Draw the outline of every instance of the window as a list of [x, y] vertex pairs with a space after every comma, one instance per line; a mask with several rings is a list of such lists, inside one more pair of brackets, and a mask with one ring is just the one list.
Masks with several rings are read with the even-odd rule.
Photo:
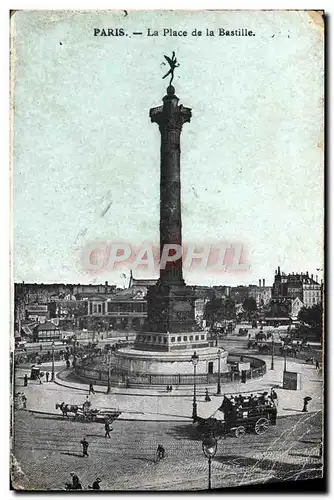
[[183, 339], [183, 341], [187, 341], [188, 337], [187, 339], [187, 336], [184, 336]]
[[199, 340], [199, 336], [197, 334], [195, 337], [195, 340]]
[[171, 337], [171, 342], [175, 342], [175, 337]]
[[101, 313], [102, 311], [102, 305], [100, 304], [98, 304], [98, 313]]
[[191, 341], [193, 341], [193, 336], [190, 336], [189, 339]]
[[167, 338], [164, 338], [164, 344], [167, 344]]
[[179, 336], [178, 338], [177, 336], [177, 341], [180, 342], [181, 342], [182, 338], [181, 340], [181, 336]]
[[204, 340], [205, 339], [205, 335], [201, 335], [201, 339]]
[[162, 339], [159, 335], [159, 343], [163, 342], [162, 341]]
[[109, 302], [107, 304], [107, 308], [108, 312], [117, 312], [118, 308], [117, 309], [117, 304]]
[[157, 337], [155, 335], [153, 338], [153, 342], [156, 342], [157, 341]]

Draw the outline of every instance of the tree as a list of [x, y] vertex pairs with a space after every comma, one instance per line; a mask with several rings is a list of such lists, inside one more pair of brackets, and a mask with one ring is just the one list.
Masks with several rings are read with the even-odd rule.
[[322, 305], [320, 304], [316, 304], [309, 308], [303, 307], [299, 310], [298, 316], [298, 320], [313, 327], [319, 327], [322, 323]]
[[223, 302], [221, 297], [216, 296], [214, 292], [210, 294], [210, 296], [209, 301], [205, 304], [204, 318], [210, 325], [211, 329], [215, 327], [215, 325], [221, 321], [222, 317]]
[[231, 297], [227, 296], [223, 301], [223, 319], [228, 320], [232, 320], [236, 318], [236, 305], [234, 301]]
[[251, 320], [257, 310], [257, 306], [256, 301], [253, 297], [249, 297], [245, 298], [242, 304], [243, 308], [247, 315], [249, 321], [250, 320]]
[[298, 319], [301, 323], [305, 325], [309, 325], [311, 328], [320, 340], [322, 332], [323, 315], [322, 304], [316, 304], [309, 308], [302, 307], [298, 314]]
[[236, 316], [236, 308], [234, 300], [228, 296], [223, 298], [218, 296], [214, 292], [210, 294], [209, 302], [206, 303], [204, 315], [204, 319], [208, 321], [212, 329], [219, 323], [225, 320], [233, 320]]

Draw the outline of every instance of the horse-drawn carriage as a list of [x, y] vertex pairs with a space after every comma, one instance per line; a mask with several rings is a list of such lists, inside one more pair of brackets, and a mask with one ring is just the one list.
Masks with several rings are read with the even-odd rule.
[[73, 420], [85, 422], [96, 422], [105, 423], [106, 419], [112, 422], [120, 416], [121, 412], [118, 408], [110, 408], [96, 409], [92, 408], [86, 404], [80, 405], [74, 405], [63, 403], [56, 404], [56, 409], [60, 409], [62, 413], [63, 417], [67, 417], [72, 416]]
[[243, 405], [233, 406], [223, 402], [221, 406], [213, 415], [206, 419], [198, 418], [197, 422], [199, 431], [205, 434], [211, 433], [225, 437], [229, 434], [233, 434], [236, 438], [241, 438], [247, 433], [254, 433], [258, 435], [262, 435], [268, 431], [270, 425], [276, 425], [277, 411], [276, 405], [272, 401], [268, 400], [262, 403], [256, 402], [251, 403], [246, 401]]

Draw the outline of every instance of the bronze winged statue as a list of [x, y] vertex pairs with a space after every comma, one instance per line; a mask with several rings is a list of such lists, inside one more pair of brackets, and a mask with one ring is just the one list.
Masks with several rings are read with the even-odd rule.
[[174, 77], [174, 71], [176, 67], [179, 67], [179, 64], [175, 56], [175, 52], [173, 50], [172, 57], [173, 58], [167, 57], [169, 56], [164, 55], [164, 57], [170, 66], [170, 68], [168, 72], [163, 76], [163, 79], [167, 77], [169, 75], [171, 75], [171, 78], [169, 84], [170, 86], [172, 82]]

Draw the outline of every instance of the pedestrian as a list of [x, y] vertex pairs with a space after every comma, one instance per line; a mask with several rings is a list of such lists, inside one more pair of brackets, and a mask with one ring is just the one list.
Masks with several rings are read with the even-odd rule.
[[320, 368], [319, 361], [320, 360], [316, 359], [315, 366], [317, 370]]
[[80, 444], [82, 444], [83, 452], [83, 457], [87, 457], [89, 456], [88, 454], [88, 450], [89, 444], [87, 440], [86, 441], [86, 437], [84, 437], [84, 438], [81, 442], [80, 440]]
[[94, 383], [90, 382], [89, 387], [89, 394], [95, 394], [94, 387], [93, 388], [93, 384]]
[[270, 397], [275, 404], [276, 406], [278, 403], [278, 397], [276, 392], [273, 387], [271, 390]]
[[71, 472], [70, 474], [72, 478], [72, 484], [70, 489], [78, 490], [82, 489], [82, 486], [78, 477], [74, 472]]
[[24, 393], [22, 393], [21, 397], [23, 408], [24, 409], [26, 409], [27, 403], [27, 399]]
[[39, 373], [38, 378], [40, 386], [42, 383], [43, 372], [41, 373]]
[[304, 403], [303, 407], [302, 412], [308, 412], [308, 409], [307, 409], [309, 401], [313, 398], [311, 398], [307, 396], [308, 397], [306, 397], [303, 399]]
[[206, 402], [210, 402], [211, 400], [210, 396], [209, 395], [208, 389], [206, 387], [205, 392], [205, 400]]
[[159, 459], [164, 458], [165, 456], [165, 450], [164, 448], [160, 443], [157, 448], [157, 454]]
[[105, 438], [111, 438], [110, 433], [110, 431], [114, 430], [110, 427], [110, 423], [109, 420], [106, 420], [105, 425]]
[[95, 490], [99, 490], [101, 489], [99, 484], [101, 481], [101, 479], [99, 478], [95, 478], [97, 479], [93, 482], [92, 486], [89, 486], [89, 488]]
[[42, 351], [43, 347], [42, 348], [42, 344], [40, 344], [40, 351]]
[[24, 376], [24, 386], [27, 387], [28, 385], [28, 377], [26, 373]]
[[168, 393], [169, 391], [169, 385], [167, 385], [166, 390]]
[[46, 374], [46, 382], [50, 381], [49, 380], [50, 373], [47, 371]]

